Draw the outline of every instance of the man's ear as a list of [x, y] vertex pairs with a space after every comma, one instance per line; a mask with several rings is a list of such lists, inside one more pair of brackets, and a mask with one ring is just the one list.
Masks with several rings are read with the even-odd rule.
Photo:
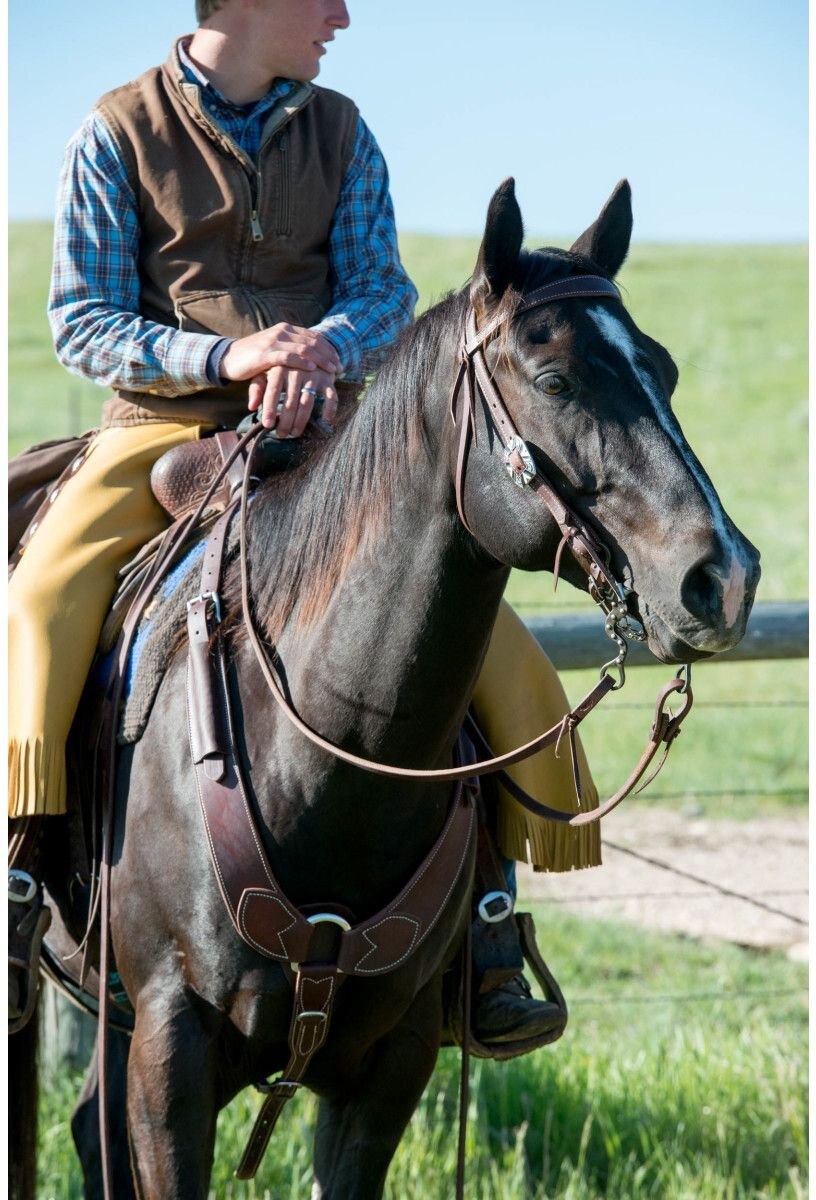
[[591, 259], [611, 277], [615, 276], [625, 260], [629, 248], [633, 223], [631, 201], [631, 190], [628, 181], [624, 179], [619, 182], [597, 219], [574, 243], [570, 250]]
[[482, 309], [489, 296], [499, 299], [511, 282], [517, 265], [523, 239], [523, 226], [521, 214], [515, 195], [513, 178], [508, 178], [501, 184], [492, 197], [488, 210], [484, 235], [472, 281], [470, 293], [474, 307]]

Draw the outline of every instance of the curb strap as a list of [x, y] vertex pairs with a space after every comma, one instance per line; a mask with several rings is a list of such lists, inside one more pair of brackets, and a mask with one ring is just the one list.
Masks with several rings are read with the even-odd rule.
[[262, 1160], [275, 1125], [288, 1101], [294, 1096], [313, 1057], [325, 1043], [331, 1023], [335, 996], [343, 978], [336, 966], [302, 964], [298, 969], [295, 981], [293, 1012], [289, 1032], [290, 1059], [279, 1078], [254, 1086], [266, 1096], [252, 1130], [248, 1143], [235, 1174], [238, 1179], [247, 1180], [254, 1178]]

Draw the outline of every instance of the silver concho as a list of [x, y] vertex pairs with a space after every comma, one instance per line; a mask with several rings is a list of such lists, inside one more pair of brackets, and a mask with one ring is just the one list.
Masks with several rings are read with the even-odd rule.
[[520, 437], [514, 436], [505, 447], [504, 458], [504, 463], [513, 483], [522, 488], [530, 484], [535, 477], [536, 470], [531, 453], [527, 445]]

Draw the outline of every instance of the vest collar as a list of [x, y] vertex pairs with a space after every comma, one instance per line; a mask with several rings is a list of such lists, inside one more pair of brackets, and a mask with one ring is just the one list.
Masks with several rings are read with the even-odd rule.
[[[179, 53], [181, 43], [190, 35], [186, 35], [174, 43], [169, 56], [162, 69], [163, 78], [171, 96], [175, 96], [203, 131], [224, 150], [238, 158], [246, 168], [254, 172], [256, 168], [247, 155], [216, 121], [210, 117], [203, 105], [202, 86], [189, 80]], [[261, 135], [261, 148], [300, 111], [312, 100], [316, 90], [310, 83], [294, 82], [292, 89], [277, 100], [271, 107]]]

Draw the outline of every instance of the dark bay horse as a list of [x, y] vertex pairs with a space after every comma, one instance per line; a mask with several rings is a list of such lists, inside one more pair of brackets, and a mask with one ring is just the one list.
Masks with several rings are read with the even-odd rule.
[[[478, 404], [463, 497], [469, 532], [457, 514], [454, 484], [456, 436], [448, 409], [466, 315], [472, 303], [480, 327], [505, 310], [505, 331], [486, 346], [487, 363], [521, 434], [565, 501], [599, 534], [657, 658], [668, 663], [693, 661], [731, 647], [742, 637], [758, 579], [758, 554], [729, 520], [706, 473], [684, 439], [670, 403], [678, 372], [665, 349], [639, 330], [617, 298], [568, 298], [519, 313], [520, 296], [557, 280], [617, 274], [628, 251], [632, 224], [629, 186], [623, 182], [571, 251], [522, 252], [522, 221], [510, 180], [493, 197], [471, 287], [440, 302], [409, 329], [352, 417], [303, 470], [265, 482], [250, 508], [250, 571], [254, 608], [269, 643], [277, 646], [294, 708], [309, 725], [343, 749], [402, 767], [446, 767], [476, 679], [510, 569], [551, 570], [563, 535], [540, 500], [511, 481], [484, 405]], [[211, 868], [191, 771], [185, 707], [185, 656], [181, 652], [169, 665], [143, 738], [122, 756], [111, 901], [112, 950], [136, 1017], [127, 1070], [127, 1119], [136, 1194], [151, 1200], [207, 1198], [218, 1113], [240, 1090], [283, 1069], [292, 993], [282, 968], [241, 942], [231, 926]], [[271, 702], [251, 650], [237, 629], [229, 646], [238, 740], [271, 867], [293, 902], [343, 906], [361, 919], [383, 907], [409, 878], [440, 832], [449, 802], [449, 785], [378, 778], [337, 760], [303, 739]], [[350, 979], [340, 991], [330, 1038], [310, 1067], [305, 1082], [321, 1098], [314, 1154], [314, 1199], [366, 1200], [381, 1196], [389, 1163], [435, 1065], [442, 1027], [442, 975], [461, 943], [469, 912], [470, 880], [464, 872], [431, 935], [405, 964], [378, 979]], [[566, 553], [559, 573], [580, 587], [586, 578]], [[227, 609], [236, 610], [238, 585], [234, 578], [224, 595]]]

